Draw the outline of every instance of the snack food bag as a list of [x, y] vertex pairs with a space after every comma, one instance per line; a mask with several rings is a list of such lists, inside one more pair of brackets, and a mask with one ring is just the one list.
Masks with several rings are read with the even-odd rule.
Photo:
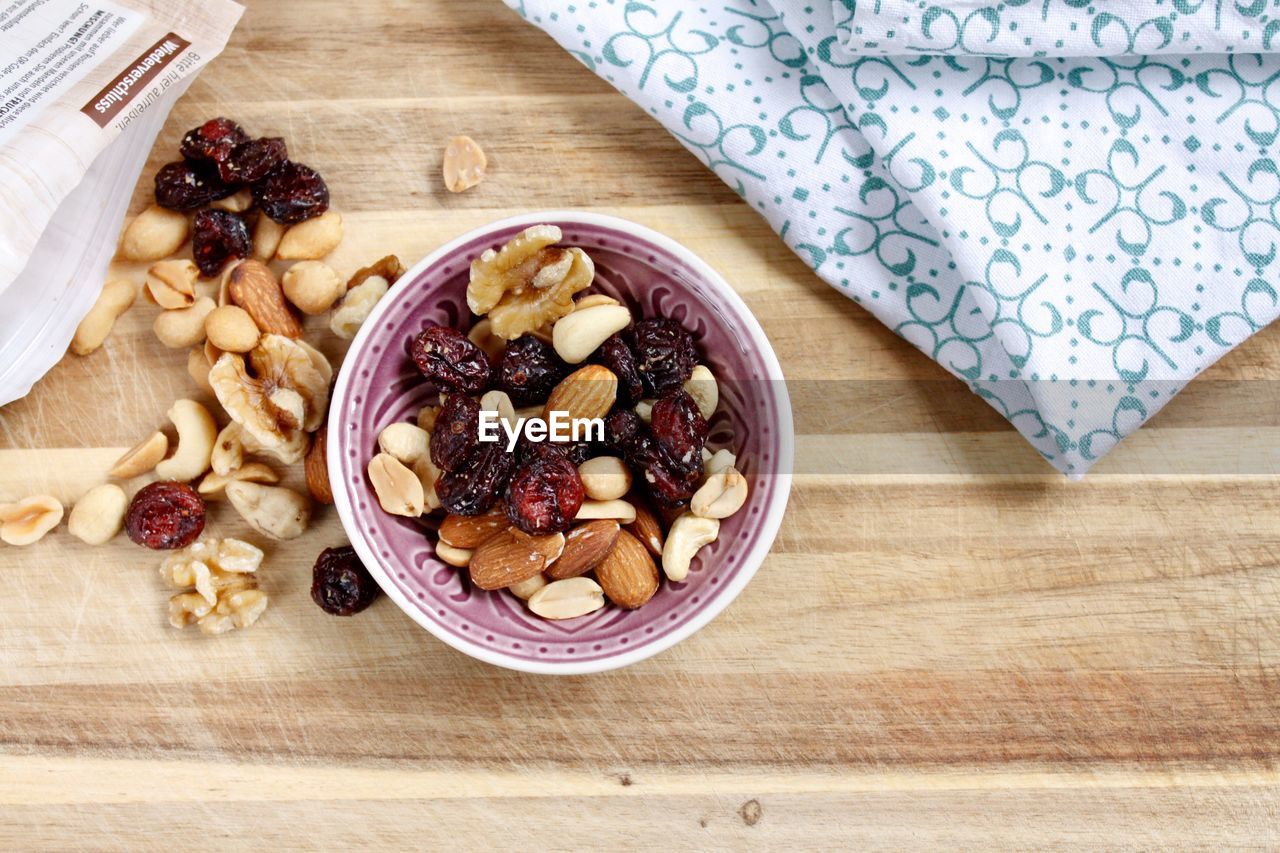
[[199, 70], [222, 50], [244, 8], [228, 0], [0, 0], [0, 406], [22, 395], [63, 354], [77, 324], [99, 292], [134, 182], [168, 111]]

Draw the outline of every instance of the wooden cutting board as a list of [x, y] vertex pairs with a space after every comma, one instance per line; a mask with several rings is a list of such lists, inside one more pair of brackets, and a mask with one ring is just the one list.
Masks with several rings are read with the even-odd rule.
[[[344, 274], [390, 251], [410, 262], [456, 234], [510, 213], [554, 206], [598, 210], [634, 219], [682, 240], [728, 278], [760, 318], [793, 385], [800, 461], [789, 512], [772, 554], [740, 599], [708, 627], [673, 650], [621, 672], [577, 678], [532, 677], [476, 663], [431, 638], [385, 599], [355, 619], [328, 618], [308, 600], [309, 569], [317, 551], [344, 539], [331, 509], [302, 540], [270, 545], [263, 577], [274, 603], [252, 630], [214, 639], [168, 628], [156, 557], [123, 541], [90, 549], [60, 530], [31, 548], [0, 547], [0, 847], [560, 847], [1123, 847], [1280, 846], [1280, 421], [1280, 328], [1262, 332], [1211, 370], [1080, 484], [1061, 479], [983, 402], [810, 273], [747, 207], [638, 109], [495, 0], [256, 0], [226, 50], [177, 106], [144, 176], [172, 157], [182, 130], [218, 113], [287, 139], [293, 152], [328, 176], [349, 235], [331, 262]], [[96, 483], [123, 449], [160, 425], [172, 400], [195, 393], [182, 352], [165, 351], [149, 330], [156, 309], [139, 303], [97, 354], [68, 358], [24, 400], [0, 410], [0, 500], [48, 490], [69, 503]], [[445, 140], [468, 132], [490, 152], [492, 175], [479, 189], [453, 197], [437, 176]], [[217, 506], [211, 525], [228, 535], [245, 532], [232, 511]], [[343, 347], [325, 334], [320, 344], [335, 359]]]

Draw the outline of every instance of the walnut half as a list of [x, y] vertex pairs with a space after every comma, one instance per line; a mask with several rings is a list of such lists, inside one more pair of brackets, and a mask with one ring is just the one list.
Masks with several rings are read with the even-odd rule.
[[269, 599], [258, 587], [254, 574], [261, 564], [264, 552], [250, 543], [232, 538], [220, 539], [213, 538], [200, 541], [167, 557], [160, 568], [161, 577], [172, 587], [181, 589], [195, 587], [172, 596], [169, 603], [169, 620], [171, 625], [180, 628], [193, 623], [198, 625], [203, 633], [213, 635], [252, 625], [267, 607]]
[[590, 286], [594, 278], [594, 264], [582, 249], [554, 246], [562, 239], [562, 232], [556, 225], [533, 225], [498, 250], [489, 249], [472, 262], [467, 297], [469, 307], [474, 313], [488, 316], [493, 334], [502, 339], [511, 340], [549, 325], [574, 310], [573, 296]]
[[223, 353], [209, 371], [209, 380], [219, 401], [232, 419], [241, 426], [251, 444], [273, 454], [284, 463], [291, 464], [304, 458], [308, 443], [308, 434], [322, 426], [327, 407], [332, 368], [324, 355], [303, 342], [279, 335], [267, 334], [247, 356]]

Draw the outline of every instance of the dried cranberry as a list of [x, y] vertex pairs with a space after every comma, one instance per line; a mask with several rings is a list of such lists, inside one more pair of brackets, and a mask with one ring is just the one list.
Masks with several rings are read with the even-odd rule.
[[239, 185], [250, 184], [262, 179], [274, 168], [287, 159], [287, 149], [284, 139], [276, 137], [251, 140], [236, 146], [225, 159], [219, 162], [218, 171], [222, 180], [230, 184]]
[[507, 517], [517, 527], [527, 533], [538, 535], [568, 531], [584, 500], [584, 489], [576, 466], [569, 458], [566, 452], [556, 446], [543, 444], [544, 450], [534, 453], [516, 469], [508, 488], [506, 502]]
[[350, 616], [367, 608], [378, 596], [380, 589], [350, 545], [336, 548], [328, 548], [321, 552], [314, 565], [311, 598], [325, 612], [340, 616]]
[[702, 472], [700, 457], [696, 466], [684, 466], [674, 461], [663, 451], [654, 437], [645, 431], [635, 436], [625, 452], [625, 461], [646, 484], [649, 492], [660, 507], [674, 507], [692, 497], [698, 487]]
[[480, 405], [477, 400], [462, 394], [451, 394], [446, 397], [437, 414], [430, 441], [430, 454], [432, 462], [443, 471], [448, 472], [460, 468], [478, 442]]
[[314, 170], [300, 163], [285, 160], [252, 186], [253, 195], [257, 205], [266, 216], [281, 224], [294, 224], [323, 214], [329, 208], [329, 191], [322, 177]]
[[532, 335], [524, 335], [510, 342], [502, 356], [498, 372], [498, 387], [509, 395], [514, 405], [523, 406], [544, 402], [552, 390], [568, 372], [567, 366], [546, 342]]
[[462, 464], [454, 470], [444, 473], [436, 482], [436, 493], [446, 513], [467, 516], [481, 515], [492, 507], [506, 486], [515, 463], [514, 455], [506, 452], [505, 447], [499, 442], [479, 444]]
[[690, 395], [682, 389], [678, 389], [657, 400], [652, 409], [650, 429], [664, 453], [682, 468], [701, 465], [701, 452], [705, 444], [709, 426], [702, 417], [696, 403]]
[[164, 166], [156, 174], [154, 185], [156, 203], [161, 207], [181, 211], [193, 210], [214, 201], [231, 196], [236, 190], [221, 180], [213, 166], [179, 161]]
[[637, 368], [635, 354], [620, 334], [615, 334], [608, 339], [598, 348], [595, 359], [614, 373], [618, 378], [619, 401], [632, 406], [644, 397], [644, 388], [640, 373]]
[[608, 416], [605, 422], [605, 444], [615, 452], [624, 453], [634, 439], [642, 430], [643, 423], [633, 409], [619, 409]]
[[570, 461], [575, 465], [579, 465], [596, 455], [600, 455], [597, 451], [596, 447], [592, 442], [586, 441], [578, 441], [555, 446], [562, 447]]
[[416, 365], [423, 375], [444, 389], [473, 393], [483, 391], [490, 381], [492, 368], [485, 352], [458, 330], [437, 324], [431, 324], [413, 339], [410, 348], [411, 355]]
[[250, 232], [242, 217], [229, 211], [213, 210], [201, 210], [194, 218], [192, 242], [194, 260], [202, 275], [206, 277], [217, 276], [229, 260], [249, 257], [252, 248]]
[[681, 386], [690, 376], [698, 358], [692, 335], [676, 321], [668, 318], [655, 318], [635, 323], [630, 332], [630, 341], [636, 357], [636, 366], [648, 393], [657, 396]]
[[180, 152], [185, 158], [195, 161], [210, 161], [220, 163], [227, 159], [235, 147], [248, 140], [248, 136], [236, 122], [226, 118], [214, 118], [189, 131], [183, 136], [180, 146]]
[[130, 539], [139, 545], [156, 550], [167, 550], [183, 548], [193, 543], [204, 529], [206, 512], [205, 502], [194, 488], [184, 483], [171, 481], [162, 481], [148, 484], [136, 494], [130, 504], [125, 517], [125, 529]]

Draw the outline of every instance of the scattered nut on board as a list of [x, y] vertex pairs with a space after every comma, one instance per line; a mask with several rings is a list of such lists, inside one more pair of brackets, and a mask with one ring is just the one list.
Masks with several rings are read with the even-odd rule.
[[133, 283], [125, 280], [109, 280], [104, 286], [96, 302], [77, 327], [71, 345], [71, 351], [77, 355], [84, 356], [98, 349], [104, 342], [118, 318], [130, 308], [136, 299], [137, 289]]
[[445, 149], [442, 167], [445, 186], [450, 192], [460, 193], [479, 184], [484, 178], [487, 167], [487, 157], [478, 144], [468, 136], [460, 135], [450, 140]]

